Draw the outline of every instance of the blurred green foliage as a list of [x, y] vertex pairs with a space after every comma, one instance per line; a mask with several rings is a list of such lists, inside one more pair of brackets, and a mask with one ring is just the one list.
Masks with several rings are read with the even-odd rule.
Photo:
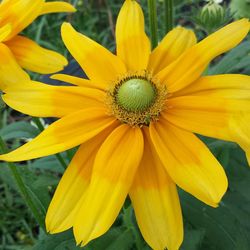
[[250, 1], [248, 0], [232, 0], [230, 4], [231, 11], [236, 18], [240, 18], [245, 17], [250, 18]]
[[[250, 172], [242, 150], [234, 144], [207, 138], [202, 138], [224, 167], [229, 179], [229, 189], [218, 209], [213, 209], [203, 204], [179, 189], [183, 211], [185, 230], [185, 239], [181, 250], [250, 250]], [[20, 195], [10, 172], [5, 164], [1, 162], [0, 181], [0, 250], [67, 250], [81, 249], [75, 246], [75, 242], [71, 231], [56, 235], [47, 235], [38, 225]], [[26, 35], [37, 41], [40, 45], [60, 52], [70, 58], [60, 38], [60, 27], [63, 21], [71, 22], [75, 28], [113, 51], [115, 50], [114, 36], [115, 32], [115, 21], [122, 1], [114, 0], [74, 0], [69, 1], [76, 6], [79, 12], [73, 14], [53, 14], [40, 17], [24, 31]], [[45, 214], [53, 193], [64, 171], [54, 155], [40, 159], [18, 164], [18, 170], [28, 190], [41, 214]], [[150, 249], [143, 240], [137, 227], [132, 207], [128, 200], [112, 228], [103, 236], [88, 245], [85, 250], [130, 250], [134, 249], [145, 250]], [[0, 107], [2, 111], [0, 115], [0, 134], [8, 144], [9, 148], [15, 148], [36, 135], [40, 132], [31, 122], [31, 120], [8, 108], [4, 108], [4, 104], [0, 101]], [[207, 74], [236, 73], [250, 74], [250, 50], [249, 39], [226, 55], [215, 60], [208, 69]], [[175, 1], [175, 24], [182, 25], [194, 29], [200, 39], [210, 32], [206, 27], [195, 21], [206, 2], [195, 0]], [[236, 18], [249, 14], [243, 4], [244, 0], [233, 0], [222, 3], [226, 10], [230, 6], [231, 12], [229, 16]], [[163, 10], [163, 1], [158, 0], [159, 34], [162, 39], [164, 35]], [[67, 164], [73, 154], [73, 150], [62, 154]], [[145, 13], [147, 30], [148, 22], [146, 0], [141, 0]], [[220, 24], [214, 25], [214, 29], [218, 29]], [[32, 77], [39, 78], [38, 74]]]

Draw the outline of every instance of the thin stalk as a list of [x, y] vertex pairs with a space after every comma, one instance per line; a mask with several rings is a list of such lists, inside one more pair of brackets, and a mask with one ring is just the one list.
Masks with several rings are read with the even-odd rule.
[[65, 170], [67, 168], [67, 164], [66, 163], [61, 155], [61, 153], [60, 155], [59, 153], [55, 155], [57, 159], [60, 163]]
[[[37, 221], [40, 227], [45, 231], [44, 220], [43, 216], [41, 214], [33, 202], [32, 198], [29, 193], [25, 185], [21, 176], [18, 171], [16, 166], [13, 163], [7, 162], [7, 164], [12, 173], [13, 176], [15, 180], [19, 190], [25, 201], [27, 205], [30, 209], [33, 215]], [[0, 148], [3, 153], [7, 153], [8, 151], [8, 149], [1, 137], [0, 138]]]
[[35, 117], [32, 118], [33, 121], [36, 125], [40, 132], [42, 132], [44, 129], [44, 127], [39, 118]]
[[174, 9], [173, 0], [164, 0], [165, 10], [165, 25], [166, 33], [167, 33], [173, 29], [174, 21]]
[[152, 48], [153, 50], [158, 44], [158, 30], [157, 15], [157, 11], [156, 0], [148, 0], [148, 5], [149, 17], [150, 33]]
[[[44, 127], [39, 118], [35, 117], [33, 117], [33, 121], [36, 125], [40, 131], [41, 133], [44, 129]], [[55, 155], [57, 159], [64, 169], [68, 168], [67, 167], [67, 164], [66, 163], [61, 155], [61, 153], [60, 155], [59, 153]]]

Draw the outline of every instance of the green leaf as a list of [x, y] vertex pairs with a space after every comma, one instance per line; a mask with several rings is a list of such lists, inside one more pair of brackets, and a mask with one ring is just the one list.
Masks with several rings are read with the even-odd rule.
[[211, 246], [210, 250], [212, 247], [216, 247], [219, 249], [226, 249], [230, 250], [239, 249], [237, 242], [239, 238], [246, 240], [243, 234], [239, 234], [239, 229], [241, 226], [239, 222], [236, 217], [227, 207], [223, 206], [216, 209], [210, 208], [206, 206], [195, 200], [193, 200], [189, 197], [185, 195], [182, 195], [182, 203], [184, 215], [186, 220], [196, 228], [200, 229], [204, 228], [206, 233], [205, 235], [206, 239], [206, 242], [210, 242]]
[[[250, 243], [250, 237], [249, 233], [250, 229], [250, 199], [249, 195], [250, 189], [250, 170], [247, 164], [244, 153], [242, 151], [239, 147], [233, 148], [222, 148], [218, 157], [220, 161], [224, 161], [225, 156], [228, 166], [226, 170], [229, 181], [229, 188], [218, 208], [212, 208], [204, 204], [182, 190], [180, 193], [185, 223], [191, 225], [191, 232], [186, 230], [185, 242], [190, 242], [197, 232], [202, 231], [204, 232], [204, 238], [200, 237], [201, 241], [200, 248], [194, 247], [194, 249], [207, 249], [205, 250], [219, 249], [236, 250], [234, 249], [248, 250]], [[192, 230], [194, 230], [194, 235], [191, 234]]]
[[132, 249], [132, 247], [134, 243], [134, 239], [133, 234], [131, 230], [126, 230], [126, 231], [119, 235], [110, 245], [107, 249], [108, 250], [118, 250], [116, 249], [123, 250], [128, 250]]
[[231, 0], [230, 7], [231, 13], [236, 17], [234, 18], [239, 18], [246, 17], [250, 18], [250, 1], [248, 0]]
[[132, 231], [128, 229], [127, 230], [123, 227], [116, 227], [112, 228], [104, 235], [102, 237], [95, 240], [87, 246], [91, 249], [96, 250], [102, 249], [109, 250], [118, 250], [116, 249], [123, 250], [128, 250], [133, 249], [132, 247], [134, 243], [134, 239]]
[[6, 105], [5, 104], [2, 98], [2, 95], [0, 95], [0, 111], [4, 109]]
[[76, 246], [76, 244], [72, 233], [71, 230], [62, 233], [54, 235], [44, 234], [46, 233], [41, 232], [39, 239], [33, 248], [33, 250], [78, 250], [83, 249], [81, 248]]
[[18, 122], [12, 123], [0, 129], [0, 136], [5, 140], [7, 140], [19, 138], [25, 138], [30, 139], [28, 138], [33, 138], [39, 134], [39, 132], [36, 127], [32, 126], [29, 122], [21, 121], [20, 121]]
[[184, 241], [181, 247], [181, 250], [196, 250], [200, 249], [201, 244], [204, 239], [205, 234], [205, 230], [203, 229], [197, 230], [185, 228]]
[[[31, 163], [32, 168], [35, 169], [43, 171], [47, 171], [46, 170], [56, 173], [62, 174], [64, 171], [64, 170], [61, 165], [59, 161], [58, 161], [54, 155], [46, 157], [44, 157], [40, 159], [36, 160]], [[63, 153], [62, 155], [64, 156]]]

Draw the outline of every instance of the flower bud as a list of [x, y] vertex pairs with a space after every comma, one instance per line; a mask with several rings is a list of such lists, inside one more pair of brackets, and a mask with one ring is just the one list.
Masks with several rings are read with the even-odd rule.
[[199, 22], [200, 25], [204, 27], [209, 33], [216, 29], [220, 26], [225, 22], [226, 16], [225, 9], [220, 5], [219, 5], [217, 1], [209, 1], [202, 9], [198, 18]]

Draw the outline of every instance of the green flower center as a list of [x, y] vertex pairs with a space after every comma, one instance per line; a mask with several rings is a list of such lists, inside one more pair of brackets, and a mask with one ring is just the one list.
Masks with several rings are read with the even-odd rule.
[[118, 105], [119, 105], [124, 109], [131, 112], [143, 112], [149, 108], [154, 103], [157, 96], [156, 90], [153, 84], [150, 82], [144, 79], [135, 79], [137, 78], [128, 80], [122, 84], [119, 88], [117, 92], [116, 98]]
[[159, 120], [161, 111], [167, 108], [167, 90], [166, 85], [159, 82], [158, 80], [145, 70], [145, 71], [128, 73], [124, 76], [120, 77], [114, 82], [110, 86], [106, 93], [107, 93], [105, 102], [107, 106], [109, 114], [113, 116], [122, 123], [130, 125], [132, 127], [137, 127], [148, 126], [151, 122], [155, 122]]

